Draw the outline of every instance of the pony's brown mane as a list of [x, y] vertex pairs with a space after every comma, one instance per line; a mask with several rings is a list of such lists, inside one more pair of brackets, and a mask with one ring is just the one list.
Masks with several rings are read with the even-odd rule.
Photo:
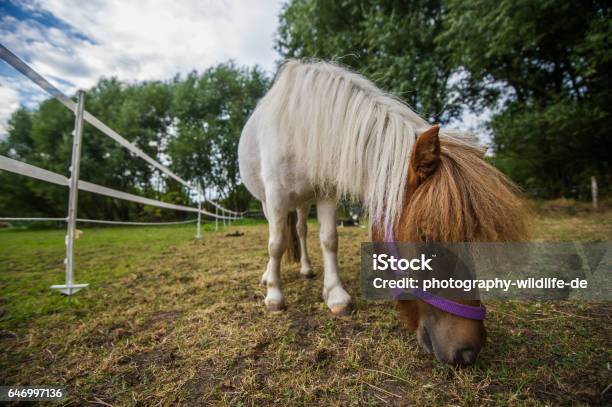
[[530, 212], [520, 191], [507, 177], [485, 161], [481, 150], [464, 142], [447, 137], [440, 136], [441, 147], [440, 162], [437, 170], [418, 187], [409, 201], [401, 221], [402, 234], [410, 241], [465, 242], [473, 241], [490, 242], [526, 240], [527, 234], [527, 221]]

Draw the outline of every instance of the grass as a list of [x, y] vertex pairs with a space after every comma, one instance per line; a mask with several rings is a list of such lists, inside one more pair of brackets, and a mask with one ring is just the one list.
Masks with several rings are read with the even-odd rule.
[[[355, 313], [348, 319], [334, 319], [320, 299], [322, 258], [318, 249], [316, 224], [310, 224], [310, 249], [317, 278], [306, 281], [299, 278], [297, 265], [284, 266], [283, 281], [288, 308], [283, 314], [265, 313], [262, 290], [257, 283], [266, 263], [267, 227], [253, 221], [215, 232], [208, 227], [201, 241], [193, 241], [195, 226], [118, 228], [86, 228], [76, 247], [76, 281], [91, 284], [69, 300], [47, 288], [63, 281], [63, 230], [5, 230], [0, 232], [0, 385], [64, 385], [70, 394], [64, 403], [77, 404], [148, 405], [152, 404], [285, 405], [567, 405], [601, 403], [601, 392], [610, 382], [611, 307], [609, 303], [511, 302], [489, 304], [489, 341], [474, 368], [460, 369], [445, 366], [419, 351], [414, 334], [400, 330], [393, 305], [387, 302], [367, 302], [359, 298], [359, 243], [368, 239], [366, 229], [339, 228], [341, 274], [355, 302]], [[571, 215], [538, 216], [533, 227], [536, 240], [611, 240], [612, 236], [612, 211]], [[240, 237], [225, 237], [238, 229], [245, 234]]]

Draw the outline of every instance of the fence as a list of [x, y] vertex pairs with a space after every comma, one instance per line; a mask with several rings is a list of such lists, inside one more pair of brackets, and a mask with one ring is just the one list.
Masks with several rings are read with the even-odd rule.
[[598, 180], [595, 176], [591, 176], [589, 181], [581, 185], [571, 184], [566, 186], [561, 190], [556, 187], [523, 187], [521, 188], [527, 197], [539, 200], [547, 200], [561, 198], [574, 199], [580, 201], [591, 201], [593, 208], [597, 210], [599, 197], [609, 197], [612, 193], [610, 189], [610, 185], [605, 183], [606, 179]]
[[[88, 285], [74, 283], [74, 247], [76, 222], [111, 224], [140, 225], [158, 225], [167, 224], [196, 223], [196, 239], [201, 239], [201, 219], [203, 215], [214, 219], [216, 230], [220, 219], [225, 224], [243, 217], [243, 213], [230, 210], [211, 200], [207, 200], [201, 188], [186, 181], [157, 161], [85, 110], [85, 91], [79, 90], [77, 94], [77, 103], [69, 98], [0, 43], [0, 58], [58, 100], [75, 115], [71, 164], [69, 169], [70, 178], [11, 158], [0, 155], [0, 169], [55, 184], [68, 187], [69, 191], [68, 213], [66, 218], [0, 218], [5, 221], [65, 221], [67, 224], [65, 270], [65, 284], [50, 287], [70, 296]], [[197, 194], [197, 208], [164, 202], [105, 187], [79, 179], [81, 147], [84, 121], [89, 123], [122, 146], [160, 171]], [[118, 199], [175, 210], [196, 213], [198, 217], [194, 220], [179, 222], [128, 222], [77, 218], [79, 190], [86, 191]], [[214, 213], [206, 211], [201, 205], [206, 201], [216, 209]]]

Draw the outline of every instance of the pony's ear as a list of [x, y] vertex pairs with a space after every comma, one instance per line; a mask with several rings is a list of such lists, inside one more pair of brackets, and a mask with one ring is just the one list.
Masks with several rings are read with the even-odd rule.
[[440, 162], [440, 154], [439, 125], [435, 125], [430, 128], [422, 132], [418, 137], [413, 148], [410, 164], [411, 169], [421, 182], [435, 172]]

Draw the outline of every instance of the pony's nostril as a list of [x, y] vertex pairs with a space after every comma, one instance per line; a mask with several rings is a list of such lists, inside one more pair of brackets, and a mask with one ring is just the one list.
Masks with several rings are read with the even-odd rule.
[[433, 354], [433, 348], [431, 338], [428, 331], [425, 326], [424, 326], [419, 329], [417, 336], [419, 343], [425, 352], [429, 354]]
[[471, 348], [464, 348], [457, 351], [455, 355], [455, 363], [461, 365], [466, 366], [473, 365], [477, 358], [478, 352]]

